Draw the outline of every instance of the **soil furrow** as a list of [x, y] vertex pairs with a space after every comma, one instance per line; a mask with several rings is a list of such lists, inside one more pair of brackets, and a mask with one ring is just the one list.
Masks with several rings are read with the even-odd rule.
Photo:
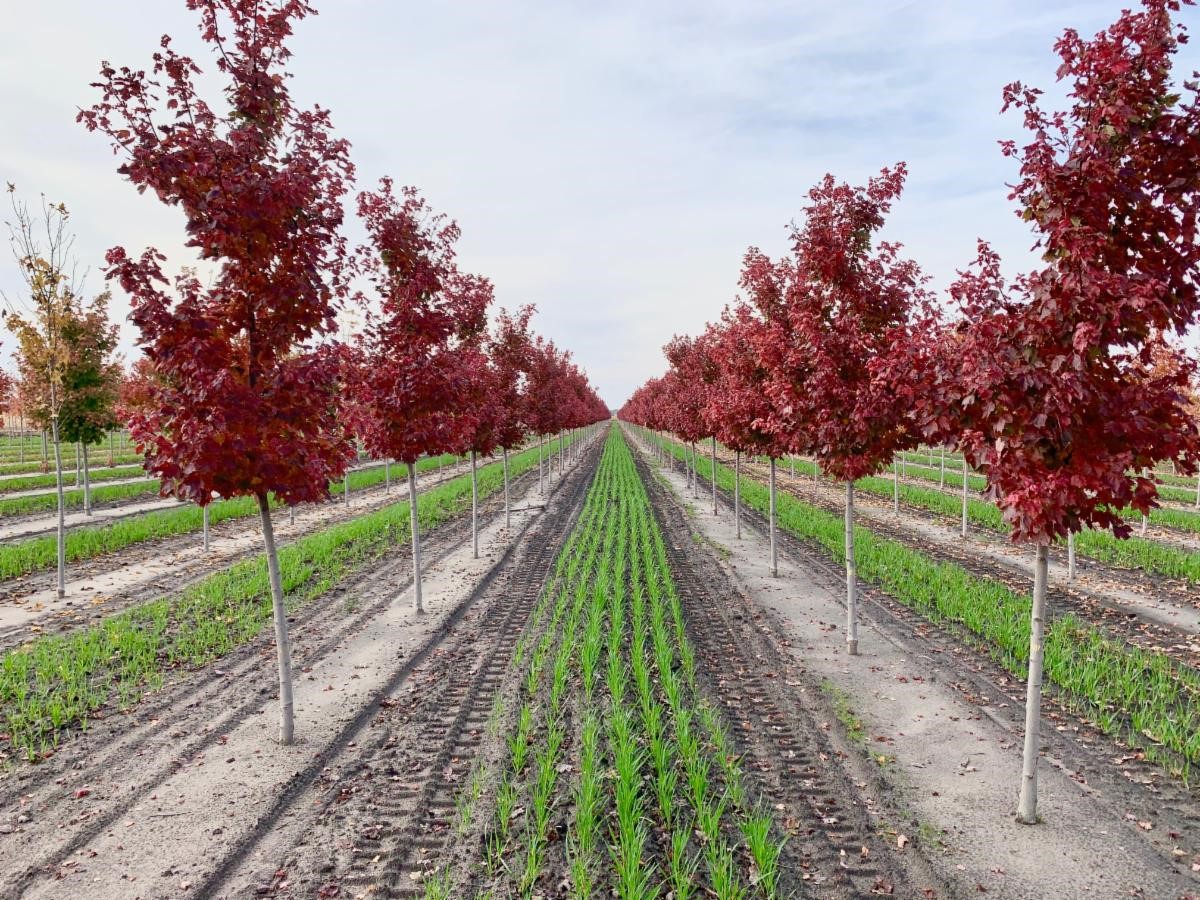
[[[919, 896], [918, 882], [925, 887], [936, 880], [929, 868], [910, 856], [903, 867], [879, 837], [870, 799], [843, 766], [848, 756], [812, 713], [812, 696], [795, 692], [803, 677], [734, 588], [705, 545], [695, 544], [686, 516], [655, 478], [641, 455], [637, 463], [653, 500], [655, 513], [668, 539], [668, 553], [686, 613], [689, 635], [705, 665], [699, 666], [701, 680], [733, 726], [733, 735], [747, 767], [777, 815], [795, 836], [784, 851], [792, 855], [797, 877], [814, 886], [810, 889], [820, 897], [851, 897], [893, 892], [898, 896]], [[909, 874], [915, 862], [918, 872]]]

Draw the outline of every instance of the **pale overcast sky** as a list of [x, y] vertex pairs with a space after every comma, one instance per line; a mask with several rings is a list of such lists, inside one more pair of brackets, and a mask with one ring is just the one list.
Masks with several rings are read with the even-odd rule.
[[[1026, 265], [1031, 235], [1013, 214], [1004, 184], [1016, 171], [997, 149], [999, 138], [1023, 138], [1016, 116], [1000, 117], [1001, 87], [1014, 79], [1053, 90], [1055, 39], [1067, 25], [1091, 35], [1119, 15], [1121, 0], [932, 0], [928, 2], [753, 0], [591, 3], [539, 0], [415, 4], [393, 0], [315, 0], [320, 15], [300, 23], [293, 44], [294, 99], [331, 108], [338, 131], [352, 143], [360, 185], [371, 186], [382, 174], [415, 186], [462, 226], [460, 265], [493, 278], [500, 305], [538, 304], [535, 328], [574, 353], [612, 407], [663, 366], [660, 348], [674, 333], [695, 333], [735, 296], [741, 256], [750, 244], [777, 255], [786, 249], [786, 224], [800, 213], [807, 189], [827, 171], [858, 184], [884, 165], [907, 160], [911, 179], [887, 229], [943, 288], [973, 255], [977, 236], [990, 239], [1016, 270]], [[104, 250], [119, 243], [135, 253], [150, 243], [185, 263], [179, 217], [122, 180], [105, 140], [74, 123], [76, 108], [90, 103], [100, 60], [146, 68], [163, 32], [212, 70], [183, 0], [45, 0], [35, 4], [4, 0], [7, 40], [0, 44], [0, 176], [33, 200], [41, 192], [70, 206], [81, 263], [93, 267], [88, 286], [99, 290]], [[1177, 81], [1200, 67], [1200, 47], [1192, 43], [1177, 56]], [[135, 354], [127, 301], [119, 294], [114, 305], [128, 354]], [[0, 288], [13, 293], [17, 275], [8, 254], [0, 260]], [[1200, 14], [1193, 6], [1182, 13], [1192, 32], [1200, 32]], [[7, 357], [13, 341], [0, 333], [0, 358]]]

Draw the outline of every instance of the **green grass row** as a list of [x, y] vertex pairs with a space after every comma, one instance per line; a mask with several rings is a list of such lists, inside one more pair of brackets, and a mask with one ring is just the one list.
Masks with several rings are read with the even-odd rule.
[[[27, 455], [25, 462], [14, 460], [0, 461], [0, 475], [15, 475], [27, 473], [36, 473], [45, 474], [39, 451], [38, 456]], [[90, 467], [93, 471], [110, 467], [109, 458], [106, 448], [96, 447], [89, 451]], [[129, 451], [115, 454], [111, 465], [141, 464], [142, 459], [141, 454]], [[74, 472], [76, 461], [73, 451], [68, 454], [66, 445], [63, 449], [63, 460], [64, 472]], [[52, 447], [45, 469], [49, 472], [53, 472], [54, 460]]]
[[[56, 476], [53, 472], [46, 474], [37, 474], [24, 477], [8, 478], [0, 481], [0, 494], [43, 488], [54, 488], [56, 484]], [[94, 485], [100, 482], [137, 477], [145, 473], [141, 465], [93, 468], [90, 474], [90, 483]], [[73, 467], [64, 467], [64, 486], [82, 487], [82, 477], [77, 484], [75, 479], [76, 471]]]
[[[1172, 508], [1159, 508], [1151, 511], [1150, 519], [1152, 523], [1200, 534], [1200, 513]], [[1164, 500], [1193, 504], [1196, 496], [1195, 488], [1174, 487], [1166, 483], [1159, 483], [1158, 488], [1159, 496]], [[901, 476], [941, 484], [942, 480], [940, 472], [935, 466], [932, 470], [917, 463], [901, 470]], [[947, 468], [944, 480], [946, 487], [961, 490], [962, 484], [961, 468], [955, 469]], [[968, 475], [969, 489], [981, 494], [986, 487], [986, 479], [982, 476]], [[1126, 509], [1121, 512], [1127, 518], [1140, 520], [1141, 516], [1136, 510]], [[1159, 476], [1164, 479], [1170, 476]]]
[[[1182, 759], [1181, 775], [1200, 761], [1200, 674], [1162, 655], [1126, 645], [1070, 614], [1054, 618], [1046, 629], [1045, 677], [1061, 690], [1065, 699], [1105, 731], [1139, 745], [1174, 767]], [[854, 544], [859, 577], [875, 583], [893, 597], [933, 620], [961, 627], [1000, 664], [1017, 677], [1025, 678], [1028, 658], [1031, 598], [992, 580], [974, 575], [954, 563], [939, 561], [901, 543], [878, 536], [857, 525]], [[782, 528], [803, 539], [817, 543], [838, 563], [844, 562], [843, 519], [783, 492], [777, 495], [777, 521]], [[754, 480], [742, 477], [741, 495], [746, 504], [763, 513], [768, 507], [768, 488]], [[732, 492], [734, 474], [727, 467], [718, 465], [718, 485]], [[697, 466], [702, 477], [711, 479], [711, 464], [702, 458]], [[683, 451], [672, 442], [670, 449], [679, 457]], [[1159, 746], [1171, 751], [1165, 757], [1157, 753]]]
[[[188, 505], [148, 513], [91, 527], [71, 529], [66, 536], [66, 558], [69, 563], [93, 558], [118, 551], [142, 542], [200, 531], [203, 523], [203, 512], [199, 506]], [[50, 534], [0, 546], [0, 579], [11, 578], [54, 567], [56, 563], [56, 535]], [[209, 508], [210, 524], [258, 515], [257, 503], [252, 497], [214, 501]], [[383, 483], [386, 475], [384, 465], [348, 473], [351, 492]], [[419, 472], [429, 471], [457, 461], [458, 457], [448, 454], [419, 460], [416, 466]], [[329, 485], [334, 499], [340, 499], [345, 487], [345, 479]], [[403, 468], [393, 466], [394, 474], [403, 477]], [[134, 488], [134, 484], [114, 487]]]
[[[123, 484], [94, 486], [91, 490], [91, 499], [93, 506], [105, 503], [138, 497], [158, 495], [159, 483], [158, 479], [140, 479]], [[57, 508], [57, 496], [54, 492], [32, 496], [0, 499], [0, 517], [30, 515], [41, 512], [54, 512]], [[64, 490], [64, 509], [69, 510], [83, 509], [83, 488]]]
[[[737, 753], [721, 718], [696, 687], [696, 654], [687, 636], [682, 606], [670, 573], [664, 541], [652, 515], [648, 497], [619, 430], [612, 431], [580, 519], [556, 562], [555, 574], [514, 654], [522, 678], [512, 725], [505, 735], [508, 752], [500, 778], [483, 861], [492, 881], [486, 896], [549, 896], [563, 880], [570, 897], [772, 898], [780, 895], [782, 842], [771, 815], [751, 801]], [[447, 878], [426, 887], [427, 900], [470, 895]], [[565, 841], [557, 840], [559, 822], [565, 825]]]
[[[64, 729], [85, 727], [97, 711], [114, 704], [125, 709], [147, 692], [161, 688], [166, 673], [179, 667], [203, 665], [254, 639], [273, 620], [265, 558], [260, 555], [240, 562], [189, 587], [177, 596], [146, 603], [106, 619], [102, 624], [67, 635], [42, 637], [0, 657], [0, 717], [10, 748], [33, 760], [56, 746]], [[294, 610], [409, 539], [409, 506], [400, 502], [307, 536], [280, 549], [279, 558], [288, 608]], [[449, 480], [417, 497], [421, 529], [430, 529], [471, 506], [470, 474]], [[502, 489], [502, 464], [493, 462], [478, 471], [481, 497]], [[515, 476], [538, 464], [536, 449], [510, 457], [510, 473]]]
[[[1154, 575], [1200, 584], [1200, 553], [1135, 536], [1120, 540], [1108, 532], [1084, 531], [1076, 536], [1076, 549], [1078, 554], [1102, 563], [1141, 570]], [[902, 482], [899, 486], [900, 499], [904, 503], [956, 521], [961, 519], [962, 495]], [[968, 498], [968, 523], [999, 532], [1009, 531], [998, 507], [988, 501]], [[1150, 522], [1200, 534], [1200, 516], [1186, 511], [1167, 509], [1152, 510]], [[890, 477], [876, 476], [856, 480], [856, 489], [885, 499], [893, 498], [894, 484]], [[815, 464], [804, 460], [796, 460], [797, 471], [811, 476], [816, 469]], [[1127, 519], [1140, 520], [1140, 514], [1126, 509], [1123, 513]]]

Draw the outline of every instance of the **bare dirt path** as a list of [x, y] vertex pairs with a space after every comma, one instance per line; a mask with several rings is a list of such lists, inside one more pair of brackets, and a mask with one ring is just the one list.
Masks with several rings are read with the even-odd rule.
[[1039, 806], [1045, 825], [1023, 827], [1013, 821], [1020, 764], [1024, 688], [982, 655], [866, 584], [863, 591], [862, 657], [853, 660], [844, 653], [844, 574], [818, 550], [782, 533], [780, 577], [771, 577], [763, 517], [743, 510], [743, 540], [736, 540], [728, 498], [722, 494], [719, 515], [712, 516], [710, 498], [689, 499], [682, 474], [663, 471], [678, 504], [686, 510], [697, 556], [707, 547], [739, 586], [742, 619], [760, 629], [794, 665], [797, 676], [775, 673], [770, 680], [794, 687], [813, 714], [844, 739], [845, 753], [867, 768], [861, 784], [878, 786], [877, 812], [885, 835], [898, 844], [904, 836], [905, 853], [918, 846], [941, 876], [964, 894], [1016, 898], [1126, 896], [1183, 898], [1200, 892], [1200, 796], [1047, 699]]
[[[293, 626], [299, 741], [287, 749], [274, 743], [276, 711], [272, 645], [267, 635], [206, 669], [188, 673], [127, 715], [112, 715], [72, 741], [45, 764], [21, 767], [0, 784], [0, 840], [6, 869], [0, 877], [0, 896], [62, 898], [153, 898], [251, 896], [290, 890], [292, 879], [278, 861], [307, 834], [321, 812], [313, 797], [326, 798], [329, 774], [349, 759], [352, 768], [382, 732], [380, 718], [422, 686], [416, 672], [456, 673], [446, 663], [448, 641], [458, 641], [477, 655], [482, 643], [514, 631], [492, 613], [510, 602], [505, 585], [528, 569], [538, 530], [557, 534], [597, 457], [594, 444], [583, 462], [555, 481], [547, 505], [536, 496], [537, 472], [526, 472], [513, 486], [520, 510], [506, 530], [500, 497], [486, 503], [481, 559], [472, 560], [468, 516], [456, 518], [428, 535], [425, 593], [430, 612], [420, 616], [411, 611], [411, 559], [404, 548], [297, 612]], [[458, 700], [435, 685], [431, 710], [440, 718]], [[319, 868], [317, 849], [298, 849], [297, 871]], [[317, 885], [295, 883], [295, 896], [317, 896]], [[444, 769], [434, 766], [425, 775], [439, 778]]]

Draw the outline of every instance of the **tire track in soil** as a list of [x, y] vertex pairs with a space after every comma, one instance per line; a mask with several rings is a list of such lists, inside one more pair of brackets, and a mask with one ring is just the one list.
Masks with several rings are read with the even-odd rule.
[[[1043, 685], [1042, 761], [1059, 767], [1078, 783], [1090, 789], [1096, 802], [1107, 807], [1114, 818], [1127, 820], [1139, 840], [1148, 838], [1132, 828], [1135, 821], [1153, 820], [1155, 836], [1200, 834], [1200, 786], [1185, 784], [1099, 729], [1072, 710], [1050, 682]], [[1025, 684], [995, 663], [969, 633], [959, 634], [908, 608], [869, 582], [858, 581], [859, 610], [868, 611], [882, 637], [906, 646], [926, 663], [928, 674], [954, 687], [1019, 745], [1022, 738]], [[780, 557], [809, 572], [844, 608], [845, 570], [831, 561], [824, 550], [780, 528], [776, 530]], [[767, 535], [769, 524], [766, 516], [743, 504], [741, 511], [743, 525]], [[1178, 866], [1165, 840], [1147, 840], [1154, 850]], [[733, 515], [733, 495], [719, 487], [718, 494], [723, 511]]]
[[[115, 712], [92, 723], [45, 763], [22, 769], [0, 786], [0, 808], [35, 810], [42, 821], [54, 817], [82, 826], [68, 833], [62, 843], [26, 861], [22, 870], [0, 874], [0, 896], [17, 896], [39, 875], [54, 877], [55, 871], [98, 835], [129, 815], [133, 807], [178, 771], [197, 759], [219, 734], [228, 733], [273, 700], [277, 684], [274, 667], [263, 662], [266, 656], [274, 657], [272, 646], [259, 638], [206, 667], [199, 677], [188, 677], [135, 708], [136, 723]], [[293, 618], [293, 667], [298, 674], [335, 652], [345, 640], [383, 610], [411, 585], [411, 550], [399, 545], [386, 563], [361, 574], [305, 605]], [[132, 770], [138, 773], [125, 785], [122, 798], [97, 815], [84, 819], [70, 807], [72, 794], [66, 784], [86, 784], [96, 776]], [[424, 565], [432, 566], [471, 538], [469, 510], [428, 533], [422, 549]], [[514, 501], [537, 487], [537, 472], [532, 469], [511, 482]], [[480, 505], [481, 526], [503, 514], [503, 497], [499, 494]], [[460, 605], [423, 646], [430, 647], [467, 612], [470, 602]], [[423, 658], [424, 650], [416, 652], [396, 673], [401, 681]], [[344, 598], [347, 594], [371, 599], [347, 615]], [[301, 644], [302, 638], [319, 635], [315, 644]], [[148, 761], [145, 750], [167, 757]], [[188, 727], [198, 723], [203, 730], [192, 732]]]
[[[368, 708], [342, 732], [330, 753], [316, 761], [287, 797], [280, 797], [253, 836], [198, 889], [201, 897], [220, 890], [288, 805], [305, 805], [322, 824], [319, 838], [307, 827], [301, 841], [291, 844], [277, 870], [294, 871], [296, 859], [313, 851], [301, 849], [301, 842], [330, 851], [312, 876], [323, 885], [305, 884], [306, 892], [339, 889], [380, 898], [412, 898], [424, 896], [423, 875], [440, 860], [452, 835], [457, 793], [482, 744], [495, 697], [506, 682], [516, 644], [526, 627], [560, 549], [579, 516], [603, 446], [602, 439], [587, 449], [588, 457], [571, 471], [566, 492], [559, 491], [530, 533], [511, 545], [461, 608], [481, 607], [478, 617], [461, 617], [424, 648], [421, 659], [412, 661], [405, 679], [394, 678], [381, 692], [383, 703]], [[276, 896], [278, 884], [245, 886], [226, 896]], [[312, 803], [301, 804], [299, 796], [307, 787], [324, 794]], [[395, 696], [403, 682], [416, 685], [407, 701]], [[330, 769], [334, 754], [343, 758], [336, 773]], [[330, 831], [350, 840], [322, 840]]]
[[804, 677], [755, 615], [735, 598], [741, 596], [705, 545], [696, 544], [682, 507], [662, 488], [640, 452], [634, 458], [652, 500], [652, 508], [664, 535], [671, 568], [684, 609], [688, 634], [704, 664], [697, 669], [699, 679], [724, 713], [747, 772], [759, 786], [777, 821], [787, 822], [795, 836], [784, 846], [780, 869], [802, 874], [804, 886], [821, 885], [818, 896], [844, 898], [881, 894], [909, 897], [921, 896], [919, 887], [939, 883], [931, 868], [909, 851], [908, 863], [916, 872], [903, 868], [880, 839], [868, 810], [872, 800], [864, 798], [867, 807], [847, 800], [864, 794], [836, 760], [847, 755], [829, 739], [810, 709], [810, 700], [789, 689]]
[[[1069, 612], [1107, 633], [1112, 638], [1147, 651], [1163, 653], [1181, 664], [1200, 670], [1200, 650], [1195, 633], [1185, 626], [1168, 624], [1115, 601], [1098, 591], [1076, 586], [1065, 588], [1058, 583], [1048, 586], [1048, 617], [1053, 620]], [[998, 582], [1019, 594], [1028, 594], [1032, 584], [1032, 567], [1026, 574], [971, 552], [969, 546], [959, 550], [924, 537], [910, 529], [872, 517], [871, 521], [860, 523], [876, 534], [914, 548], [931, 557], [956, 564], [974, 575]], [[1088, 558], [1087, 564], [1103, 571], [1103, 578], [1134, 592], [1144, 592], [1149, 586], [1174, 603], [1197, 607], [1196, 597], [1185, 590], [1180, 592], [1151, 575], [1113, 566]], [[792, 477], [777, 473], [777, 488], [799, 501], [841, 517], [843, 508], [821, 494], [802, 493], [801, 480], [797, 476], [796, 485], [785, 485], [784, 480]], [[902, 504], [907, 513], [931, 524], [940, 525], [945, 521], [930, 512]], [[754, 470], [756, 479], [762, 483], [766, 476], [757, 464], [745, 464], [744, 474]], [[872, 503], [872, 511], [883, 510], [881, 505]], [[718, 453], [718, 460], [724, 465], [729, 463]], [[712, 484], [701, 476], [701, 483]], [[743, 505], [743, 515], [750, 510]]]

